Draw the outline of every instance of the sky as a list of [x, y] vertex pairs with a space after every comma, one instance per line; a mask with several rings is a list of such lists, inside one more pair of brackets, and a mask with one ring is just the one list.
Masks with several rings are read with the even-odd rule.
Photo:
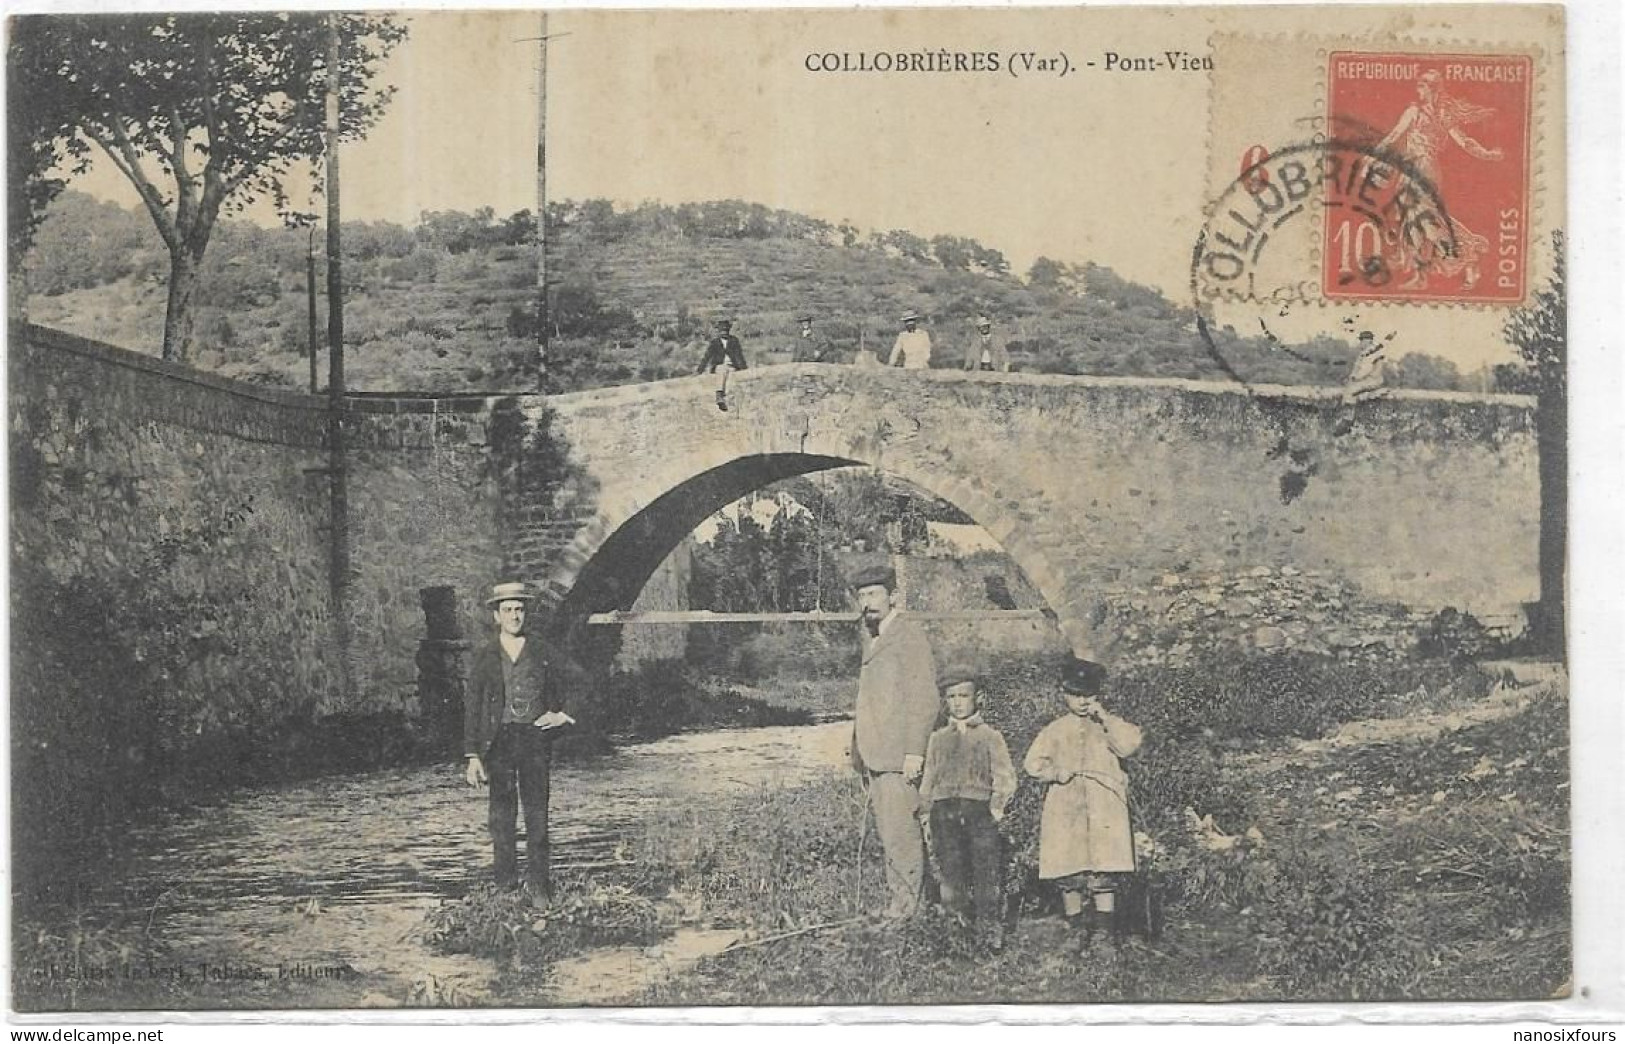
[[[1295, 24], [1321, 31], [1363, 31], [1385, 20], [1423, 38], [1461, 31], [1448, 17], [1395, 8], [1374, 19], [1370, 8], [1269, 14], [1231, 9], [1028, 8], [939, 10], [559, 11], [550, 14], [548, 80], [548, 197], [553, 200], [605, 197], [625, 204], [738, 198], [873, 229], [970, 236], [1003, 252], [1020, 273], [1038, 256], [1104, 265], [1188, 302], [1191, 252], [1210, 193], [1208, 74], [1199, 67], [1140, 72], [1106, 71], [1111, 56], [1210, 55], [1214, 34], [1279, 32]], [[344, 154], [344, 218], [411, 223], [423, 210], [494, 208], [499, 215], [536, 206], [537, 13], [422, 11], [410, 14], [411, 32], [383, 73], [399, 92], [380, 125]], [[1513, 357], [1500, 334], [1504, 309], [1407, 306], [1360, 317], [1361, 324], [1400, 334], [1399, 348], [1443, 355], [1467, 370]], [[807, 62], [854, 61], [894, 52], [1000, 53], [1005, 69], [996, 75], [810, 71]], [[1339, 330], [1346, 313], [1303, 309], [1279, 320], [1275, 332], [1288, 341]], [[1008, 76], [1012, 54], [1065, 55], [1070, 74]], [[1545, 11], [1498, 11], [1497, 32], [1539, 40]], [[132, 204], [134, 194], [105, 163], [78, 187]], [[1562, 124], [1547, 111], [1545, 146], [1561, 166]], [[1561, 178], [1546, 178], [1558, 186], [1545, 212], [1562, 213]], [[1544, 100], [1561, 112], [1561, 89]]]

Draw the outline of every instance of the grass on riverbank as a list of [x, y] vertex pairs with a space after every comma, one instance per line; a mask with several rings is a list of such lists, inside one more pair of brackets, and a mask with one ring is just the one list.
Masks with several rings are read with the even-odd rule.
[[[1175, 675], [1124, 681], [1116, 697], [1123, 712], [1150, 724], [1145, 752], [1131, 761], [1137, 820], [1154, 853], [1147, 865], [1168, 903], [1169, 929], [1156, 943], [1080, 951], [1056, 915], [1054, 893], [1036, 880], [1036, 834], [1042, 791], [1025, 779], [1004, 823], [1011, 929], [1005, 954], [977, 954], [954, 924], [930, 912], [898, 931], [848, 921], [884, 903], [881, 859], [857, 778], [842, 774], [794, 788], [764, 788], [719, 807], [691, 807], [648, 824], [620, 881], [658, 904], [661, 925], [734, 930], [749, 943], [616, 1000], [661, 1005], [1546, 998], [1568, 981], [1569, 958], [1567, 699], [1559, 685], [1491, 691], [1498, 679], [1472, 665], [1437, 661], [1330, 665], [1277, 662], [1215, 669], [1204, 689]], [[1016, 663], [988, 677], [988, 713], [1018, 756], [1056, 709], [1044, 670]], [[544, 963], [504, 978], [505, 1003], [554, 997]], [[1339, 724], [1384, 711], [1390, 716], [1348, 730]]]
[[[1157, 828], [1155, 870], [1170, 901], [1170, 929], [1159, 942], [1083, 955], [1051, 912], [1052, 898], [1032, 885], [1025, 823], [1013, 814], [1004, 826], [1020, 915], [1003, 956], [973, 956], [946, 923], [929, 916], [895, 933], [859, 928], [812, 933], [710, 959], [693, 972], [653, 986], [641, 1001], [659, 1004], [925, 1003], [1546, 998], [1566, 984], [1570, 963], [1567, 700], [1562, 690], [1530, 689], [1526, 706], [1510, 716], [1453, 730], [1447, 725], [1388, 741], [1342, 746], [1280, 740], [1246, 752], [1227, 747], [1224, 736], [1202, 735], [1150, 748], [1135, 770], [1145, 822], [1173, 823], [1223, 810], [1216, 827]], [[743, 926], [761, 934], [842, 919], [880, 898], [880, 866], [872, 840], [860, 861], [854, 828], [861, 795], [855, 781], [840, 778], [789, 790], [759, 793], [722, 810], [696, 810], [685, 820], [651, 827], [641, 854], [650, 882], [698, 899], [716, 923]], [[1176, 775], [1181, 786], [1157, 788]]]

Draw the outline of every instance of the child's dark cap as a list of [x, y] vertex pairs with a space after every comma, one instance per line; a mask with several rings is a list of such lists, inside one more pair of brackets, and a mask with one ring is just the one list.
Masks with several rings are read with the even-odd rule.
[[1061, 669], [1061, 686], [1064, 691], [1071, 694], [1096, 696], [1101, 694], [1107, 678], [1107, 670], [1103, 665], [1073, 656]]

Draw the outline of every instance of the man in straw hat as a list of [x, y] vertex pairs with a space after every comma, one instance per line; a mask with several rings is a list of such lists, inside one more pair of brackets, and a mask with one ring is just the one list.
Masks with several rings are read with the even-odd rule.
[[925, 330], [918, 328], [921, 316], [911, 308], [900, 317], [905, 328], [899, 333], [887, 362], [888, 367], [900, 367], [908, 369], [925, 369], [930, 367], [932, 348], [931, 338]]
[[884, 916], [899, 920], [912, 915], [919, 909], [925, 866], [923, 834], [917, 816], [920, 805], [918, 788], [929, 737], [938, 715], [938, 695], [933, 658], [928, 638], [918, 623], [900, 617], [895, 597], [896, 575], [888, 566], [876, 565], [860, 569], [850, 578], [862, 619], [862, 662], [851, 751], [853, 766], [864, 778], [886, 864], [890, 901]]
[[536, 595], [522, 582], [496, 584], [486, 601], [499, 631], [495, 640], [475, 652], [465, 699], [464, 735], [466, 763], [465, 776], [469, 786], [489, 785], [489, 824], [494, 854], [495, 880], [499, 888], [514, 888], [518, 883], [516, 819], [522, 802], [526, 834], [526, 888], [534, 901], [545, 901], [551, 894], [548, 831], [551, 743], [556, 731], [575, 722], [561, 709], [563, 693], [539, 639], [525, 636], [526, 620]]

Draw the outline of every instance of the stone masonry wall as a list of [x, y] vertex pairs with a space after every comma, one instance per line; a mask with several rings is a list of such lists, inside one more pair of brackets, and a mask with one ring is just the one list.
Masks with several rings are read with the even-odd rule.
[[1053, 608], [1075, 649], [1113, 643], [1100, 621], [1108, 594], [1154, 590], [1166, 575], [1240, 576], [1259, 568], [1293, 568], [1351, 586], [1364, 598], [1422, 609], [1454, 607], [1496, 622], [1512, 622], [1537, 595], [1538, 482], [1531, 402], [1518, 397], [1406, 392], [1351, 408], [1302, 389], [1259, 388], [1256, 395], [1226, 383], [861, 370], [804, 364], [736, 374], [728, 413], [713, 409], [705, 380], [686, 379], [551, 399], [557, 429], [599, 486], [592, 499], [597, 515], [551, 566], [555, 586], [568, 589], [597, 550], [618, 533], [637, 533], [616, 548], [622, 554], [668, 548], [696, 515], [769, 480], [844, 461], [877, 466], [957, 504], [999, 540]]
[[[178, 598], [206, 595], [252, 603], [253, 613], [229, 613], [232, 632], [199, 634], [196, 653], [175, 678], [176, 727], [203, 731], [301, 707], [320, 708], [335, 689], [328, 614], [324, 417], [319, 400], [209, 378], [155, 359], [33, 328], [9, 344], [12, 561], [45, 584], [121, 590], [114, 578], [135, 573]], [[144, 621], [126, 618], [128, 633], [107, 638], [130, 642]], [[196, 622], [200, 630], [227, 625], [224, 619]], [[26, 662], [32, 650], [18, 648], [15, 659]], [[37, 606], [14, 605], [14, 612], [28, 613]]]
[[502, 503], [490, 458], [493, 402], [485, 399], [443, 400], [437, 403], [365, 399], [355, 402], [347, 445], [350, 455], [351, 638], [352, 676], [360, 698], [410, 717], [418, 713], [416, 652], [426, 631], [419, 593], [424, 587], [450, 586], [455, 594], [463, 637], [476, 644], [493, 634], [493, 620], [481, 601], [491, 585], [505, 580], [509, 545], [501, 536]]
[[128, 826], [134, 806], [180, 798], [256, 774], [298, 772], [299, 756], [288, 740], [336, 709], [341, 688], [330, 617], [323, 403], [311, 399], [209, 379], [153, 359], [45, 331], [14, 328], [9, 345], [12, 816], [17, 890], [35, 896], [68, 887], [84, 866], [77, 840]]
[[[705, 515], [768, 481], [852, 462], [877, 467], [957, 504], [1002, 543], [1076, 649], [1104, 654], [1142, 622], [1110, 618], [1112, 605], [1152, 614], [1183, 613], [1258, 644], [1337, 648], [1366, 641], [1367, 622], [1348, 623], [1326, 599], [1429, 611], [1449, 605], [1500, 623], [1537, 597], [1538, 481], [1530, 402], [1515, 397], [1406, 392], [1352, 409], [1288, 388], [1251, 396], [1230, 385], [1172, 381], [860, 371], [846, 366], [782, 366], [735, 375], [728, 413], [714, 409], [712, 382], [693, 378], [551, 398], [354, 399], [349, 410], [351, 697], [341, 698], [327, 609], [324, 411], [318, 399], [225, 381], [48, 331], [13, 339], [11, 366], [13, 558], [46, 584], [95, 586], [157, 569], [169, 591], [240, 593], [232, 613], [199, 625], [194, 650], [175, 678], [176, 727], [209, 730], [275, 713], [414, 715], [422, 587], [452, 586], [470, 640], [491, 630], [480, 596], [489, 584], [514, 577], [547, 586], [557, 598], [596, 584], [595, 604], [630, 607], [643, 582]], [[1341, 634], [1306, 615], [1330, 609]]]

